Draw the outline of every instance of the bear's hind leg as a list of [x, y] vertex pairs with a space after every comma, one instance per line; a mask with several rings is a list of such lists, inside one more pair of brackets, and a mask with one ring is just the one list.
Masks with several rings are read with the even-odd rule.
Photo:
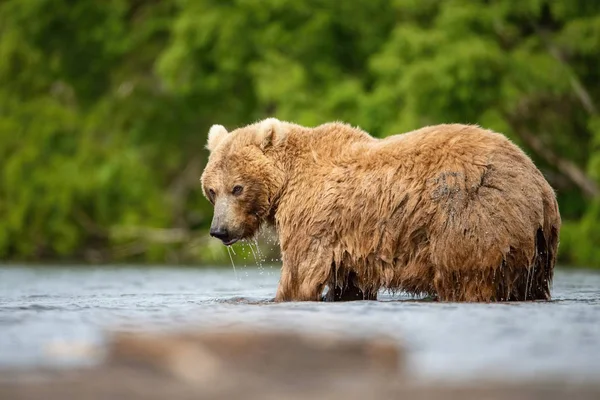
[[493, 278], [493, 272], [490, 267], [489, 271], [466, 270], [440, 272], [436, 273], [434, 280], [434, 287], [439, 301], [446, 302], [489, 302], [498, 301], [496, 293], [496, 285]]

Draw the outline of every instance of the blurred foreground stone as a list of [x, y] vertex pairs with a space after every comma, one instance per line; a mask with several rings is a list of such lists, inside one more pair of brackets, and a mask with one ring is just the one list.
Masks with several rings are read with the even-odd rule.
[[82, 399], [303, 399], [347, 399], [384, 398], [441, 399], [600, 399], [600, 383], [578, 384], [536, 382], [513, 384], [475, 382], [468, 386], [414, 383], [404, 370], [405, 362], [404, 351], [395, 341], [381, 337], [359, 339], [327, 334], [306, 334], [279, 332], [265, 332], [242, 329], [238, 330], [167, 334], [114, 334], [106, 352], [105, 362], [96, 367], [64, 371], [0, 371], [0, 399], [35, 399], [54, 400], [71, 398]]
[[353, 374], [362, 377], [367, 375], [396, 377], [400, 376], [400, 368], [403, 364], [403, 354], [396, 342], [385, 338], [363, 339], [350, 339], [331, 334], [310, 335], [282, 332], [263, 332], [246, 329], [238, 331], [216, 331], [163, 335], [117, 334], [109, 347], [107, 360], [108, 365], [150, 369], [191, 384], [214, 384], [221, 381], [230, 382], [232, 378], [240, 380], [260, 380], [266, 377], [265, 385], [273, 381], [296, 384], [299, 377], [312, 381], [337, 378], [345, 379]]

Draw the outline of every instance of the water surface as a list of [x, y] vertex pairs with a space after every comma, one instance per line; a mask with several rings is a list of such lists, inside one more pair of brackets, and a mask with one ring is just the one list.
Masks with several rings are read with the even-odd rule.
[[449, 379], [469, 378], [473, 373], [520, 378], [559, 376], [570, 379], [586, 379], [600, 376], [600, 273], [557, 271], [553, 292], [554, 301], [499, 304], [459, 304], [416, 301], [407, 296], [383, 294], [378, 302], [320, 303], [271, 303], [280, 273], [276, 268], [238, 268], [236, 275], [232, 269], [215, 269], [124, 267], [115, 268], [73, 267], [36, 267], [0, 266], [0, 367], [24, 367], [48, 365], [71, 365], [95, 360], [81, 357], [61, 358], [48, 351], [49, 346], [64, 342], [102, 345], [107, 328], [134, 329], [173, 329], [192, 326], [231, 326], [238, 323], [251, 323], [263, 329], [289, 329], [313, 332], [332, 331], [355, 335], [389, 334], [408, 348], [410, 368], [416, 376]]

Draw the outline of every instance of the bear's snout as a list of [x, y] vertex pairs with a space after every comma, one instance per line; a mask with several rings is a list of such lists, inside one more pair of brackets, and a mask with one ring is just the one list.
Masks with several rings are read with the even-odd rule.
[[222, 227], [211, 227], [210, 231], [210, 235], [222, 241], [225, 245], [229, 245], [234, 243], [236, 240], [232, 240], [230, 233], [226, 228]]

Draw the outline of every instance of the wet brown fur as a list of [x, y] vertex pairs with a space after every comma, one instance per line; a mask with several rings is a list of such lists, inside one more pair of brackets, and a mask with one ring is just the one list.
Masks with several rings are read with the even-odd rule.
[[237, 181], [249, 188], [246, 194], [235, 201], [227, 213], [228, 221], [242, 237], [249, 237], [264, 222], [274, 223], [279, 234], [283, 263], [280, 283], [275, 299], [280, 301], [319, 300], [325, 287], [331, 288], [329, 299], [345, 300], [353, 297], [376, 299], [377, 291], [383, 288], [433, 296], [442, 301], [503, 301], [549, 299], [561, 220], [554, 192], [532, 161], [503, 135], [475, 126], [453, 124], [432, 126], [382, 139], [373, 138], [363, 131], [342, 123], [332, 123], [310, 128], [271, 119], [211, 138], [208, 145], [211, 155], [202, 177], [205, 194], [211, 188], [224, 196]]

